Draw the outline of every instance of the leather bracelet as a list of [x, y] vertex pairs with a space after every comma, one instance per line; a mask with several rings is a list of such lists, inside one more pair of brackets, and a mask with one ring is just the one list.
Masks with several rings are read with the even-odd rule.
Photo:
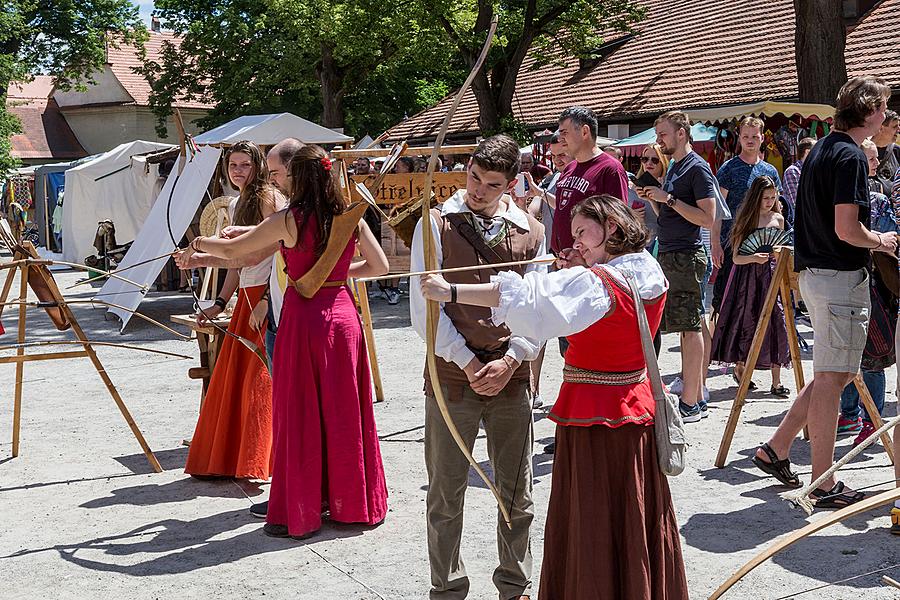
[[224, 310], [225, 309], [227, 305], [227, 301], [220, 296], [215, 299], [214, 304]]
[[513, 358], [507, 354], [502, 357], [503, 362], [506, 364], [509, 369], [514, 371], [519, 366], [514, 363], [518, 362]]
[[450, 301], [451, 303], [455, 303], [457, 302], [457, 298], [458, 292], [456, 284], [450, 284]]
[[197, 236], [191, 240], [189, 247], [195, 251], [195, 252], [200, 253], [201, 251], [199, 247], [200, 240], [201, 240], [205, 237], [203, 236]]

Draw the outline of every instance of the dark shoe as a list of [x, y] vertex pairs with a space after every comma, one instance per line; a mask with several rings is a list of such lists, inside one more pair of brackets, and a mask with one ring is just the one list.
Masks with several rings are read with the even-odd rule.
[[831, 490], [823, 490], [820, 488], [812, 491], [810, 496], [816, 500], [815, 505], [816, 508], [843, 508], [859, 502], [865, 498], [865, 493], [846, 489], [845, 483], [838, 481]]
[[699, 403], [692, 406], [679, 401], [679, 409], [684, 423], [691, 423], [700, 421], [702, 418], [702, 412]]
[[554, 455], [555, 453], [555, 442], [550, 442], [552, 443], [548, 444], [544, 447], [543, 454], [550, 455]]
[[758, 447], [768, 456], [768, 462], [759, 458], [755, 453], [751, 460], [758, 468], [767, 474], [773, 476], [784, 485], [794, 488], [802, 487], [798, 476], [791, 471], [789, 459], [779, 459], [767, 442]]
[[790, 395], [790, 390], [783, 385], [775, 386], [773, 385], [770, 389], [770, 394], [780, 398], [788, 398]]
[[300, 540], [307, 539], [315, 535], [318, 531], [314, 531], [298, 536], [291, 536], [287, 526], [275, 524], [265, 523], [263, 530], [264, 534], [270, 537], [283, 538], [290, 538], [296, 540]]
[[700, 410], [701, 418], [708, 418], [709, 414], [708, 409], [708, 402], [704, 400], [700, 400], [698, 403]]
[[266, 518], [268, 509], [268, 501], [257, 503], [252, 505], [249, 510], [250, 514], [255, 517], [262, 518]]
[[[755, 391], [757, 388], [757, 384], [755, 384], [755, 382], [751, 380], [748, 387], [748, 391]], [[740, 379], [736, 374], [732, 373], [732, 375], [733, 379], [738, 386], [740, 386], [741, 381]]]
[[233, 479], [233, 477], [220, 475], [196, 474], [191, 474], [192, 478], [203, 481], [215, 481], [228, 480]]

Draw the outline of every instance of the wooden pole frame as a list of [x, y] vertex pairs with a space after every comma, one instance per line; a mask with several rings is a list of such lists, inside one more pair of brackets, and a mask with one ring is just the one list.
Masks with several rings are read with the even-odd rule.
[[[18, 326], [17, 337], [18, 345], [14, 359], [16, 367], [12, 443], [12, 457], [18, 457], [20, 448], [20, 428], [24, 373], [24, 363], [28, 362], [85, 357], [91, 362], [139, 444], [153, 470], [158, 473], [164, 471], [147, 443], [131, 414], [65, 299], [57, 286], [52, 274], [43, 261], [35, 260], [39, 257], [30, 242], [24, 242], [15, 252], [13, 260], [19, 260], [23, 263], [15, 269], [10, 269], [7, 284], [0, 295], [0, 304], [5, 303], [11, 288], [11, 278], [17, 269], [20, 273]], [[24, 346], [27, 323], [27, 304], [28, 282], [30, 275], [41, 277], [48, 288], [58, 309], [62, 311], [67, 318], [75, 335], [84, 350], [76, 351], [52, 352], [26, 355]]]
[[[799, 346], [799, 338], [795, 325], [793, 308], [790, 302], [790, 290], [794, 288], [792, 248], [782, 247], [775, 252], [777, 264], [763, 304], [763, 310], [759, 319], [739, 386], [723, 433], [715, 463], [718, 468], [724, 467], [747, 395], [753, 374], [778, 296], [782, 298], [792, 366], [798, 395], [805, 385]], [[876, 429], [883, 425], [883, 421], [861, 376], [858, 372], [853, 381], [859, 393], [861, 401], [868, 412]], [[890, 460], [894, 463], [893, 445], [889, 434], [884, 434], [881, 440]]]

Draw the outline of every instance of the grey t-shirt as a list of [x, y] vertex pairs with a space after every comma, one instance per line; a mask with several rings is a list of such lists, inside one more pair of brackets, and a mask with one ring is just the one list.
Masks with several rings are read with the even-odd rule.
[[[695, 207], [698, 200], [716, 197], [716, 189], [713, 175], [704, 163], [704, 158], [692, 151], [680, 160], [673, 162], [667, 172], [663, 187], [664, 191], [670, 193], [679, 201]], [[682, 217], [677, 211], [665, 204], [660, 204], [658, 219], [658, 239], [660, 252], [680, 251], [698, 249], [702, 247], [700, 228]]]

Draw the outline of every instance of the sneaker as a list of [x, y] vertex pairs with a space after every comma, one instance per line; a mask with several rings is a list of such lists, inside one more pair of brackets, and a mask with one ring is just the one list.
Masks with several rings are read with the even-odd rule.
[[548, 455], [554, 455], [555, 453], [555, 442], [551, 442], [545, 446], [543, 450], [543, 454]]
[[861, 428], [857, 436], [853, 442], [853, 447], [857, 446], [863, 442], [873, 434], [876, 430], [873, 423], [867, 421], [863, 421]]
[[697, 403], [700, 409], [701, 418], [706, 418], [709, 416], [708, 409], [708, 401], [702, 400]]
[[681, 377], [676, 377], [669, 386], [669, 392], [675, 395], [681, 396], [683, 392], [683, 381]]
[[537, 394], [533, 396], [532, 407], [534, 409], [539, 409], [544, 406], [544, 402], [540, 394]]
[[266, 518], [268, 509], [268, 501], [257, 503], [252, 505], [249, 510], [250, 514], [255, 517], [260, 518]]
[[389, 305], [395, 305], [399, 303], [400, 299], [400, 293], [398, 289], [394, 288], [387, 288], [384, 293], [386, 299]]
[[699, 403], [697, 405], [691, 406], [679, 401], [679, 408], [683, 421], [686, 423], [699, 422], [702, 418], [702, 412]]
[[894, 507], [891, 510], [891, 519], [892, 525], [889, 533], [896, 535], [900, 535], [900, 508]]
[[839, 435], [844, 434], [844, 435], [848, 434], [859, 433], [862, 428], [862, 418], [858, 417], [855, 419], [849, 419], [840, 414], [837, 427], [837, 432]]

